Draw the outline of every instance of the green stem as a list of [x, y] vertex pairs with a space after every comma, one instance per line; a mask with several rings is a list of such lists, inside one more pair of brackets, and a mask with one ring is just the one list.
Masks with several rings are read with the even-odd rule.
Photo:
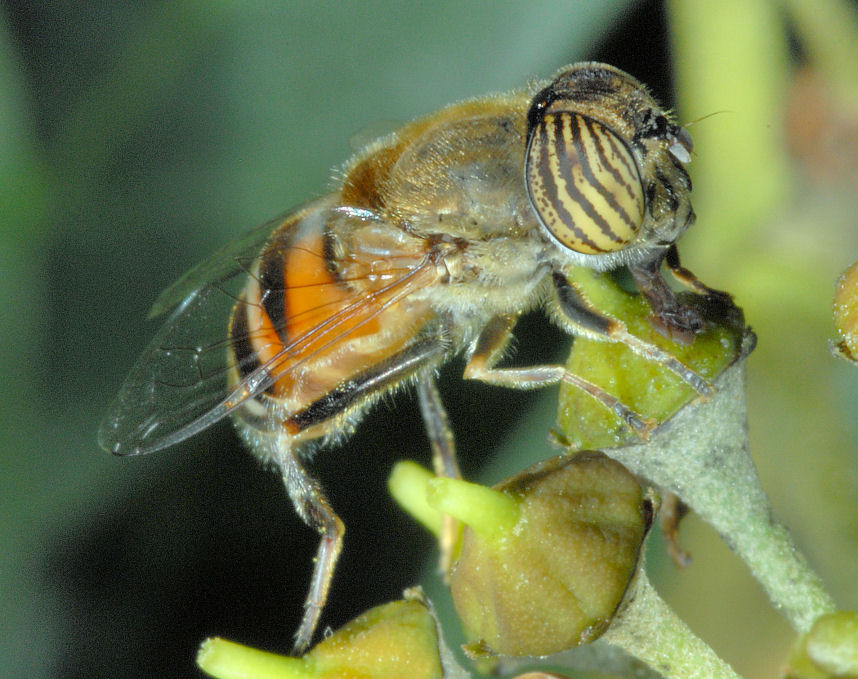
[[447, 514], [464, 523], [485, 539], [493, 541], [502, 540], [515, 525], [519, 518], [519, 501], [500, 491], [477, 484], [449, 478], [438, 477], [431, 480], [427, 486], [427, 503], [442, 514]]
[[220, 638], [209, 638], [201, 645], [197, 657], [197, 664], [204, 672], [218, 679], [245, 679], [250, 676], [256, 679], [308, 679], [312, 674], [302, 659], [282, 656], [248, 647]]
[[836, 609], [819, 578], [796, 547], [784, 526], [775, 518], [747, 449], [744, 365], [740, 364], [725, 372], [716, 383], [719, 392], [710, 401], [688, 405], [667, 423], [647, 443], [605, 451], [633, 472], [674, 493], [714, 528], [737, 555], [745, 561], [772, 601], [798, 632], [807, 632], [818, 617]]
[[651, 585], [641, 569], [624, 605], [606, 633], [595, 643], [612, 645], [639, 659], [668, 679], [738, 679], [739, 675], [726, 663], [717, 656], [712, 649], [696, 636], [661, 598]]

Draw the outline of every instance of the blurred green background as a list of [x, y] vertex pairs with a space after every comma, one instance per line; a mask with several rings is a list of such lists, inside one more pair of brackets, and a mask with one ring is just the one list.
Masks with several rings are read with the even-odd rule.
[[[139, 459], [115, 459], [97, 448], [94, 435], [105, 406], [156, 327], [145, 314], [160, 290], [229, 238], [326, 190], [333, 169], [351, 154], [350, 139], [377, 124], [407, 120], [458, 99], [519, 86], [579, 58], [609, 61], [641, 78], [686, 121], [727, 110], [692, 127], [697, 153], [691, 166], [698, 223], [681, 244], [684, 263], [710, 285], [733, 292], [761, 340], [749, 363], [751, 449], [775, 507], [842, 607], [858, 608], [858, 459], [856, 455], [858, 370], [828, 356], [833, 280], [858, 254], [858, 36], [855, 4], [827, 0], [640, 1], [359, 3], [4, 2], [0, 32], [0, 263], [3, 426], [0, 435], [0, 677], [192, 677], [196, 644], [211, 633], [284, 652], [298, 619], [317, 538], [294, 517], [276, 476], [262, 472], [225, 423], [167, 452]], [[384, 481], [393, 461], [406, 455], [428, 464], [428, 447], [410, 395], [381, 406], [347, 447], [320, 455], [315, 465], [349, 531], [324, 624], [338, 626], [364, 608], [395, 597], [416, 579], [433, 545], [388, 500]], [[742, 566], [701, 521], [690, 518], [681, 534], [695, 560], [680, 573], [653, 549], [653, 580], [692, 628], [748, 678], [775, 676], [793, 637]], [[445, 373], [444, 389], [467, 474], [506, 451], [519, 467], [552, 451], [544, 441], [553, 420], [553, 394], [525, 395], [458, 383], [459, 363]], [[537, 316], [525, 320], [518, 339], [521, 362], [562, 358], [568, 342]]]

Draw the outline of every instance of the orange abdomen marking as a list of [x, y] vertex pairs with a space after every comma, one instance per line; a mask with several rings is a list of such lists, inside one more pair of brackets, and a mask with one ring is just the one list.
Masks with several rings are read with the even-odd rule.
[[[397, 284], [390, 285], [390, 277], [365, 275], [345, 280], [338, 276], [338, 264], [326, 247], [324, 235], [315, 230], [302, 238], [300, 232], [290, 229], [269, 246], [257, 262], [258, 275], [250, 278], [242, 301], [237, 305], [232, 324], [232, 345], [242, 379], [257, 369], [268, 369], [272, 383], [265, 393], [297, 411], [323, 398], [348, 380], [361, 375], [404, 347], [414, 336], [414, 329], [429, 318], [429, 306], [409, 300], [407, 304], [398, 304], [398, 295], [431, 284], [437, 275], [431, 267], [419, 266], [420, 259], [414, 260], [413, 276], [397, 277]], [[378, 262], [349, 261], [351, 272], [378, 268]]]
[[372, 334], [378, 330], [378, 321], [369, 317], [378, 308], [376, 304], [357, 305], [354, 293], [345, 282], [339, 281], [331, 272], [324, 248], [323, 239], [320, 235], [311, 242], [290, 249], [283, 261], [285, 327], [287, 336], [291, 338], [308, 338], [307, 351], [332, 340], [331, 331], [335, 336], [345, 332], [353, 331], [360, 335]]

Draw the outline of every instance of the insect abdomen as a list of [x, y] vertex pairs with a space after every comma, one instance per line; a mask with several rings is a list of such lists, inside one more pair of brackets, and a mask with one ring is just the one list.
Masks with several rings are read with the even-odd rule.
[[[316, 432], [306, 431], [353, 411], [360, 400], [371, 402], [371, 393], [391, 388], [411, 373], [406, 361], [425, 359], [414, 340], [418, 331], [433, 316], [427, 303], [409, 297], [407, 303], [397, 304], [398, 295], [430, 285], [439, 276], [434, 267], [426, 265], [422, 252], [397, 252], [414, 273], [401, 279], [375, 274], [377, 253], [354, 248], [341, 255], [332, 244], [325, 218], [331, 215], [323, 208], [318, 215], [311, 212], [305, 219], [285, 223], [274, 235], [258, 259], [252, 264], [247, 284], [235, 306], [230, 326], [230, 347], [233, 382], [248, 385], [266, 383], [266, 387], [247, 400], [240, 415], [245, 424], [262, 431], [281, 426], [290, 434], [310, 438], [329, 433], [324, 427]], [[376, 233], [376, 240], [388, 246], [395, 240]], [[373, 223], [365, 228], [384, 229]], [[393, 358], [397, 366], [386, 367]]]

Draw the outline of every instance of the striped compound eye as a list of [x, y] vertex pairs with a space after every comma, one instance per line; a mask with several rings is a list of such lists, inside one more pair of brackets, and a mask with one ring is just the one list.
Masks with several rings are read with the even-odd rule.
[[559, 243], [576, 252], [587, 254], [597, 254], [621, 250], [632, 240], [643, 222], [645, 206], [643, 186], [639, 170], [630, 150], [623, 140], [608, 127], [589, 117], [571, 112], [561, 111], [544, 115], [531, 131], [526, 160], [526, 183], [530, 200], [542, 224]]

